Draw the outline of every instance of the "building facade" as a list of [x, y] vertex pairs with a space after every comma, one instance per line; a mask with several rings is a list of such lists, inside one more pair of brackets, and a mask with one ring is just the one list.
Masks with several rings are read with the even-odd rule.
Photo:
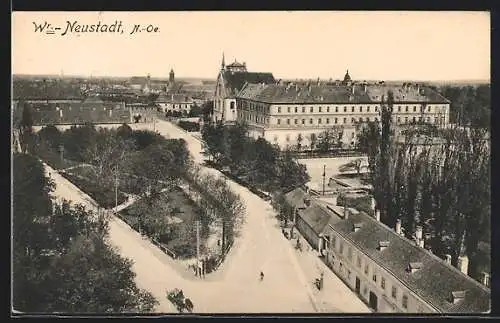
[[[468, 260], [466, 256], [459, 257], [457, 268], [451, 266], [451, 256], [447, 255], [446, 259], [441, 259], [425, 248], [425, 234], [418, 226], [413, 241], [404, 237], [401, 231], [401, 224], [399, 220], [394, 230], [386, 226], [377, 219], [362, 212], [337, 206], [326, 205], [317, 200], [302, 189], [300, 188], [286, 194], [285, 198], [297, 217], [311, 217], [310, 212], [315, 212], [316, 222], [324, 227], [320, 233], [316, 232], [312, 234], [308, 231], [304, 232], [310, 239], [318, 238], [312, 244], [318, 251], [332, 271], [365, 302], [376, 312], [394, 313], [486, 313], [491, 309], [490, 289], [466, 275]], [[324, 225], [324, 218], [329, 218], [328, 223]]]
[[156, 99], [156, 103], [160, 108], [163, 112], [172, 111], [170, 112], [177, 111], [182, 112], [189, 113], [194, 104], [194, 100], [191, 98], [183, 94], [167, 94], [163, 93]]
[[273, 75], [270, 73], [262, 73], [248, 72], [245, 63], [240, 63], [235, 60], [234, 62], [226, 66], [223, 54], [221, 68], [217, 78], [214, 96], [214, 108], [212, 117], [212, 121], [228, 123], [236, 121], [237, 117], [236, 96], [244, 85], [247, 83], [260, 83], [269, 84], [275, 82]]
[[380, 122], [381, 104], [383, 97], [387, 98], [388, 92], [392, 91], [394, 95], [394, 102], [392, 114], [393, 123], [396, 127], [412, 123], [429, 123], [437, 125], [445, 125], [449, 123], [449, 111], [450, 101], [431, 89], [415, 84], [405, 84], [401, 86], [390, 86], [383, 84], [353, 83], [347, 72], [344, 81], [338, 85], [326, 85], [319, 82], [300, 85], [291, 83], [285, 84], [276, 83], [270, 84], [245, 84], [236, 97], [237, 120], [248, 124], [251, 136], [255, 138], [262, 137], [270, 142], [283, 148], [288, 146], [294, 147], [300, 141], [303, 148], [310, 148], [312, 143], [311, 136], [316, 137], [326, 130], [335, 128], [342, 130], [342, 145], [351, 146], [355, 144], [357, 132], [363, 124], [369, 121], [376, 121]]

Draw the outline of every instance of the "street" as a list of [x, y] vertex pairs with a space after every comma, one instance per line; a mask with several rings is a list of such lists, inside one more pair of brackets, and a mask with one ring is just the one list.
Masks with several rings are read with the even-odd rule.
[[[185, 295], [193, 301], [195, 313], [304, 313], [325, 312], [324, 299], [320, 304], [314, 295], [312, 283], [315, 277], [304, 273], [291, 246], [282, 234], [270, 203], [262, 200], [247, 189], [229, 180], [231, 188], [242, 197], [247, 209], [246, 220], [241, 229], [240, 235], [219, 270], [203, 279], [188, 279], [175, 268], [175, 261], [170, 258], [148, 240], [140, 235], [119, 219], [113, 218], [110, 224], [110, 240], [123, 256], [134, 260], [133, 269], [137, 275], [136, 279], [138, 286], [151, 292], [160, 302], [156, 312], [177, 312], [166, 298], [166, 290], [177, 288], [183, 289]], [[156, 131], [169, 138], [184, 138], [195, 162], [201, 164], [203, 160], [201, 141], [166, 121], [157, 120]], [[338, 280], [324, 285], [337, 294], [341, 291], [342, 299], [335, 297], [327, 300], [327, 307], [337, 309], [340, 313], [344, 310], [342, 304], [355, 304], [344, 311], [368, 312], [368, 308], [349, 290]], [[89, 198], [56, 172], [51, 169], [50, 173], [56, 184], [55, 195], [95, 208]], [[218, 171], [202, 166], [200, 171], [222, 176]], [[258, 280], [261, 270], [265, 275], [264, 281]]]

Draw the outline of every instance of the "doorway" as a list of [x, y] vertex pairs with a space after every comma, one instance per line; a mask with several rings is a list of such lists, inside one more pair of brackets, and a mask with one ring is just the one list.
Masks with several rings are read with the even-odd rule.
[[358, 294], [359, 296], [360, 292], [360, 280], [356, 275], [355, 286], [355, 290], [356, 294]]
[[377, 304], [378, 300], [376, 295], [372, 292], [370, 290], [369, 299], [369, 307], [375, 311], [377, 311]]

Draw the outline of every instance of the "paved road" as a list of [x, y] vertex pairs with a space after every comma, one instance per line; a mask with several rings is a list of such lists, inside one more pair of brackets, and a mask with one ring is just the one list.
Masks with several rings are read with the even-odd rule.
[[[134, 260], [133, 270], [137, 273], [136, 281], [139, 286], [152, 292], [160, 302], [157, 312], [176, 312], [165, 296], [165, 289], [181, 288], [186, 296], [192, 299], [195, 313], [291, 313], [295, 312], [308, 313], [324, 311], [315, 299], [312, 290], [312, 281], [306, 278], [289, 243], [283, 237], [271, 206], [238, 184], [229, 181], [230, 186], [242, 197], [247, 208], [246, 221], [236, 242], [225, 261], [217, 272], [203, 280], [187, 277], [174, 268], [177, 264], [147, 240], [143, 238], [120, 220], [115, 218], [110, 223], [110, 242], [117, 247], [123, 256]], [[156, 130], [161, 134], [171, 138], [184, 138], [195, 161], [200, 164], [203, 160], [201, 143], [191, 135], [165, 121], [157, 121]], [[55, 194], [86, 205], [96, 205], [64, 178], [51, 171], [57, 186]], [[344, 311], [368, 312], [366, 308], [353, 293], [345, 292], [345, 287], [341, 286], [343, 301], [335, 305], [335, 300], [328, 306]], [[202, 171], [222, 176], [219, 172], [213, 169], [202, 167]], [[355, 304], [361, 304], [344, 309], [342, 305], [350, 300]], [[260, 282], [258, 276], [261, 270], [266, 274], [264, 280]]]

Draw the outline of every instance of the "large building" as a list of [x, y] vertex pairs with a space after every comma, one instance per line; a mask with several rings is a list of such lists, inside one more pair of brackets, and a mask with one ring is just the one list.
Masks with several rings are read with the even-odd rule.
[[347, 146], [355, 144], [356, 132], [362, 124], [371, 121], [380, 121], [381, 104], [383, 97], [387, 98], [388, 92], [392, 91], [394, 95], [393, 115], [393, 125], [400, 126], [415, 122], [424, 122], [439, 125], [448, 124], [450, 101], [432, 89], [416, 84], [405, 83], [401, 86], [387, 85], [382, 82], [374, 84], [353, 82], [347, 71], [343, 81], [338, 84], [325, 84], [318, 81], [299, 85], [291, 82], [284, 84], [280, 82], [269, 83], [259, 82], [247, 82], [238, 93], [236, 97], [237, 120], [246, 122], [249, 126], [251, 137], [262, 137], [274, 144], [284, 147], [297, 145], [299, 136], [303, 148], [310, 147], [312, 133], [316, 137], [327, 129], [337, 128], [342, 130], [342, 143]]
[[246, 83], [258, 83], [271, 84], [275, 83], [275, 79], [271, 73], [264, 73], [248, 72], [245, 63], [240, 63], [235, 60], [234, 62], [226, 66], [223, 54], [221, 66], [221, 69], [217, 78], [214, 97], [214, 109], [212, 117], [214, 122], [232, 122], [236, 121], [237, 117], [236, 97], [242, 88]]
[[323, 257], [325, 262], [337, 276], [376, 312], [391, 313], [485, 313], [491, 310], [491, 295], [489, 287], [489, 275], [485, 272], [482, 284], [467, 276], [468, 260], [466, 256], [459, 257], [457, 268], [451, 265], [451, 256], [446, 255], [445, 259], [441, 259], [425, 248], [426, 236], [418, 226], [413, 241], [404, 237], [401, 232], [401, 222], [397, 223], [393, 230], [376, 219], [362, 212], [337, 206], [332, 206], [315, 199], [302, 189], [298, 188], [286, 194], [285, 198], [295, 216], [297, 227], [301, 233], [318, 252]]

